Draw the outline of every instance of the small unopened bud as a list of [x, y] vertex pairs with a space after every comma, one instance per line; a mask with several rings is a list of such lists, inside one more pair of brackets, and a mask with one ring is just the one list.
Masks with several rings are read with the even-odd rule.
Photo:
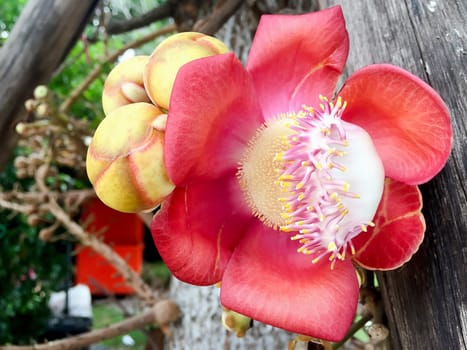
[[43, 85], [38, 85], [34, 90], [33, 94], [35, 98], [36, 99], [41, 100], [39, 99], [44, 99], [46, 98], [48, 94], [48, 90], [47, 86]]
[[28, 225], [32, 226], [34, 227], [39, 225], [41, 221], [41, 219], [38, 215], [34, 214], [32, 214], [28, 216], [27, 221]]
[[172, 339], [172, 332], [170, 328], [170, 323], [174, 322], [180, 318], [180, 310], [177, 304], [170, 300], [161, 300], [154, 305], [153, 310], [155, 315], [156, 321], [159, 325], [160, 329], [168, 339]]
[[48, 114], [49, 116], [50, 109], [47, 103], [42, 103], [37, 106], [36, 112], [39, 117], [46, 117]]
[[28, 163], [28, 159], [24, 156], [18, 156], [14, 159], [13, 164], [16, 169], [26, 168], [24, 167], [26, 167]]
[[235, 333], [237, 337], [244, 337], [248, 329], [252, 327], [252, 319], [248, 317], [231, 310], [224, 308], [222, 314], [222, 322], [224, 327], [228, 330]]
[[154, 307], [154, 311], [156, 315], [157, 322], [162, 325], [166, 325], [177, 320], [180, 316], [180, 310], [177, 304], [170, 300], [162, 300], [158, 302]]
[[24, 135], [23, 134], [26, 129], [26, 124], [22, 122], [21, 122], [17, 124], [15, 130], [16, 128], [16, 132], [20, 135]]
[[25, 109], [29, 112], [33, 112], [37, 105], [37, 102], [33, 99], [29, 99], [25, 101]]
[[53, 236], [53, 234], [55, 230], [55, 228], [51, 227], [46, 227], [48, 228], [41, 229], [39, 232], [39, 238], [43, 241], [50, 241]]
[[365, 270], [359, 267], [355, 267], [357, 268], [355, 269], [358, 282], [360, 287], [362, 287], [365, 283], [366, 285], [366, 274]]
[[385, 340], [389, 335], [389, 331], [383, 324], [375, 323], [367, 327], [366, 330], [373, 344], [376, 344], [380, 342]]

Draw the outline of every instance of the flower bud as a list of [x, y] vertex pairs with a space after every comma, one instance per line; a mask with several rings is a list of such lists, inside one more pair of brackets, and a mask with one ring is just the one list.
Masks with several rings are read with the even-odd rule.
[[45, 117], [49, 115], [50, 111], [49, 105], [46, 103], [41, 103], [37, 106], [36, 110], [37, 116], [40, 117]]
[[37, 101], [33, 99], [29, 99], [25, 101], [25, 109], [29, 112], [33, 112], [37, 105]]
[[27, 167], [28, 163], [28, 158], [20, 155], [21, 156], [18, 156], [14, 159], [13, 164], [16, 169], [19, 169]]
[[44, 85], [38, 85], [34, 90], [33, 94], [35, 99], [40, 100], [42, 100], [46, 98], [48, 94], [48, 87]]
[[46, 241], [46, 242], [51, 240], [53, 236], [55, 229], [52, 227], [46, 227], [48, 228], [44, 228], [39, 231], [39, 239], [43, 240], [41, 241]]
[[132, 103], [141, 102], [150, 102], [143, 85], [143, 71], [145, 66], [149, 59], [149, 56], [135, 56], [124, 61], [114, 67], [107, 77], [103, 89], [102, 102], [104, 113], [107, 115], [118, 107]]
[[32, 214], [27, 217], [27, 221], [28, 225], [29, 225], [33, 227], [37, 226], [41, 223], [41, 219], [38, 215], [34, 214]]
[[170, 323], [175, 321], [180, 318], [181, 312], [179, 306], [174, 302], [170, 300], [161, 300], [155, 304], [153, 308], [156, 315], [157, 322], [161, 325], [167, 325]]
[[155, 106], [148, 103], [133, 103], [118, 108], [112, 112], [101, 122], [96, 131], [87, 153], [86, 165], [88, 176], [95, 189], [97, 196], [108, 206], [123, 212], [136, 212], [155, 208], [175, 187], [167, 176], [163, 160], [163, 149], [164, 133], [154, 128], [152, 124], [163, 113]]
[[26, 127], [27, 129], [26, 123], [22, 122], [21, 122], [16, 125], [15, 129], [18, 135], [22, 135], [25, 131]]
[[236, 312], [228, 309], [224, 307], [222, 314], [222, 321], [223, 325], [226, 329], [235, 333], [237, 337], [244, 337], [248, 329], [252, 327], [252, 319]]
[[194, 32], [184, 32], [173, 35], [166, 39], [158, 45], [152, 54], [148, 62], [144, 71], [144, 85], [149, 96], [153, 102], [163, 109], [168, 110], [170, 97], [175, 78], [178, 71], [184, 64], [196, 59], [224, 53], [228, 52], [228, 48], [219, 40], [213, 37]]

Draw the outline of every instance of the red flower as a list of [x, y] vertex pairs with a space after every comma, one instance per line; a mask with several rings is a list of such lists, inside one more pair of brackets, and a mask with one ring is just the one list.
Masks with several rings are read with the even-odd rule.
[[393, 269], [407, 261], [417, 249], [423, 238], [424, 226], [418, 184], [428, 181], [444, 166], [451, 148], [451, 129], [447, 109], [438, 95], [426, 84], [402, 69], [389, 65], [372, 65], [358, 71], [349, 78], [338, 94], [341, 98], [329, 101], [319, 95], [332, 97], [348, 53], [348, 38], [340, 6], [319, 12], [298, 16], [278, 15], [264, 16], [259, 24], [246, 69], [231, 53], [194, 60], [179, 71], [173, 88], [165, 138], [165, 163], [169, 177], [177, 187], [163, 204], [152, 225], [153, 237], [162, 257], [176, 277], [191, 284], [206, 285], [221, 282], [221, 301], [224, 306], [257, 320], [298, 333], [332, 341], [339, 340], [344, 336], [355, 314], [359, 288], [352, 262], [370, 269]]

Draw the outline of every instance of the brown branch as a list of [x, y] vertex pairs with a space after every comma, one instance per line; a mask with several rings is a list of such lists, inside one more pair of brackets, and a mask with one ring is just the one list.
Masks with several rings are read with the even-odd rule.
[[227, 1], [224, 1], [222, 5], [216, 8], [210, 16], [196, 24], [193, 29], [195, 31], [201, 32], [208, 35], [212, 35], [216, 33], [222, 26], [238, 9], [242, 4], [244, 0], [231, 0]]
[[163, 300], [141, 314], [127, 319], [104, 328], [85, 333], [80, 335], [41, 344], [36, 344], [28, 346], [0, 346], [0, 350], [59, 350], [76, 349], [127, 333], [132, 330], [142, 328], [148, 325], [156, 323], [162, 326], [165, 326], [179, 318], [179, 308], [171, 301], [167, 300]]
[[[116, 297], [116, 295], [94, 278], [91, 278], [91, 283], [104, 295], [114, 304], [118, 306], [122, 312], [123, 316], [126, 318], [130, 317], [133, 315], [128, 306], [122, 301]], [[162, 344], [160, 347], [152, 338], [151, 330], [143, 329], [140, 331], [146, 335], [147, 343], [146, 349], [151, 349], [158, 350], [162, 348]], [[162, 332], [159, 328], [159, 332], [163, 336]], [[150, 347], [147, 346], [150, 345]]]
[[25, 205], [12, 202], [0, 198], [0, 207], [6, 209], [25, 214], [30, 214], [33, 210], [34, 212], [34, 205], [26, 204]]
[[140, 16], [134, 17], [128, 20], [118, 21], [110, 21], [106, 27], [107, 33], [110, 34], [118, 34], [139, 28], [146, 26], [158, 20], [161, 20], [170, 16], [172, 11], [170, 2], [169, 1], [159, 6]]
[[128, 49], [140, 46], [158, 37], [175, 31], [176, 27], [174, 24], [170, 24], [147, 35], [124, 46], [118, 50], [107, 56], [100, 62], [99, 62], [80, 85], [72, 91], [67, 99], [60, 105], [59, 110], [62, 113], [66, 112], [75, 101], [100, 74], [104, 64], [113, 62]]
[[71, 219], [52, 197], [46, 206], [50, 212], [54, 215], [56, 219], [62, 223], [72, 235], [78, 239], [82, 245], [90, 247], [111, 263], [114, 268], [120, 273], [125, 280], [134, 290], [137, 295], [148, 305], [152, 305], [157, 301], [152, 290], [135, 271], [130, 268], [125, 260], [119, 255], [109, 246], [100, 240], [95, 236], [88, 233], [79, 225]]
[[17, 211], [22, 212], [22, 210], [16, 210], [9, 207], [12, 204], [16, 204], [11, 201], [14, 199], [25, 202], [28, 204], [34, 205], [39, 203], [42, 204], [49, 198], [53, 198], [58, 201], [76, 201], [81, 203], [88, 199], [96, 196], [93, 189], [83, 189], [81, 190], [70, 190], [66, 192], [51, 191], [46, 193], [40, 192], [21, 192], [11, 191], [13, 192], [0, 193], [0, 207]]

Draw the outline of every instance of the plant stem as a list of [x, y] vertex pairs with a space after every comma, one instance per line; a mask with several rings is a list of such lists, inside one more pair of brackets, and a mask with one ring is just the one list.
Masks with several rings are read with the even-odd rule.
[[339, 342], [332, 345], [332, 350], [336, 350], [343, 346], [347, 340], [348, 340], [360, 329], [369, 321], [372, 319], [372, 315], [368, 313], [369, 314], [362, 315], [362, 317], [357, 322], [353, 323], [345, 337]]

